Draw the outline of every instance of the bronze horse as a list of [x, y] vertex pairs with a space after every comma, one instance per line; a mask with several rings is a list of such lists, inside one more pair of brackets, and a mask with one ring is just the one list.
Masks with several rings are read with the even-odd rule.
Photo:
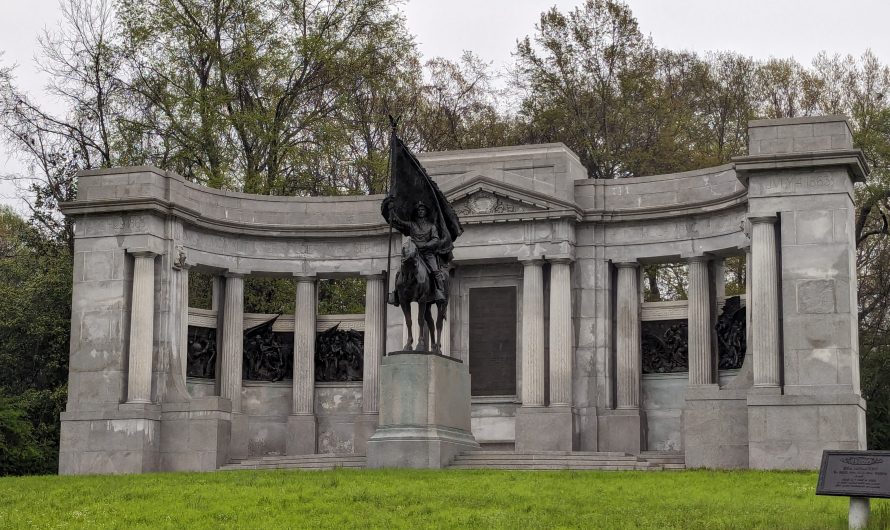
[[[407, 239], [403, 245], [400, 271], [396, 275], [395, 287], [408, 331], [408, 338], [403, 351], [428, 351], [431, 343], [433, 352], [441, 354], [441, 338], [443, 327], [443, 323], [446, 318], [448, 300], [439, 300], [434, 302], [437, 308], [437, 318], [434, 326], [431, 308], [433, 304], [430, 300], [433, 291], [432, 280], [426, 267], [419, 256], [417, 247], [413, 240]], [[414, 347], [413, 326], [411, 307], [411, 302], [417, 302], [419, 307], [420, 336], [416, 348]], [[445, 292], [449, 292], [450, 282], [449, 274], [445, 273], [443, 277], [444, 288]]]

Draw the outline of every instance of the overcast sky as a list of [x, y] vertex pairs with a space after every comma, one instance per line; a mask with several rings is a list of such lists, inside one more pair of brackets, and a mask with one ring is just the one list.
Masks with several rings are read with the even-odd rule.
[[[794, 57], [807, 65], [820, 50], [836, 53], [859, 55], [869, 47], [885, 62], [890, 62], [890, 38], [887, 27], [890, 22], [890, 0], [628, 0], [643, 33], [651, 35], [657, 46], [678, 50], [684, 49], [702, 52], [710, 50], [731, 50], [757, 58]], [[465, 49], [472, 51], [501, 71], [509, 62], [517, 40], [532, 33], [541, 12], [554, 5], [566, 12], [583, 0], [408, 0], [402, 11], [423, 55], [457, 59]], [[33, 64], [37, 36], [43, 28], [55, 26], [59, 19], [58, 0], [0, 0], [0, 49], [4, 52], [0, 65], [18, 64], [17, 74], [20, 86], [31, 92], [32, 98], [54, 107], [40, 92], [46, 82]], [[23, 171], [23, 166], [0, 146], [0, 175]], [[0, 181], [0, 202], [21, 209], [16, 190], [7, 183]]]

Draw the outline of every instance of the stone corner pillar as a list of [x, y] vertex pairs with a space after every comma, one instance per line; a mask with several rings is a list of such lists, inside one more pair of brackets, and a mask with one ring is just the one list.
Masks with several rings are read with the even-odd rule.
[[155, 299], [155, 258], [159, 255], [155, 252], [141, 249], [129, 251], [134, 257], [134, 267], [130, 319], [130, 329], [127, 388], [127, 403], [138, 404], [152, 404], [152, 382]]
[[716, 375], [712, 337], [713, 330], [711, 284], [709, 271], [711, 262], [711, 257], [702, 255], [687, 258], [689, 288], [688, 289], [688, 364], [689, 386], [712, 385], [716, 383]]
[[646, 448], [645, 436], [645, 417], [640, 407], [642, 363], [641, 354], [641, 321], [639, 263], [631, 261], [613, 263], [617, 269], [616, 323], [616, 409], [608, 410], [600, 417], [600, 440], [599, 449], [603, 451], [618, 451], [637, 454]]
[[778, 280], [776, 245], [776, 215], [748, 215], [752, 230], [752, 247], [751, 288], [752, 315], [751, 322], [752, 328], [754, 372], [754, 389], [775, 389], [776, 393], [780, 387], [780, 354], [779, 331]]
[[314, 413], [315, 349], [316, 321], [317, 310], [316, 275], [312, 273], [296, 275], [297, 286], [296, 291], [294, 345], [292, 412], [288, 419], [288, 430], [286, 448], [287, 454], [315, 454], [317, 445], [316, 418]]

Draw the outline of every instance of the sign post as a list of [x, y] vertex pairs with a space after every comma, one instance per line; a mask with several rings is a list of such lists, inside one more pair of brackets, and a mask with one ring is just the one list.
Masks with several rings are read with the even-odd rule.
[[850, 500], [848, 519], [849, 529], [863, 529], [867, 527], [870, 511], [870, 498], [890, 498], [890, 451], [855, 451], [827, 450], [823, 452], [816, 495], [848, 496]]

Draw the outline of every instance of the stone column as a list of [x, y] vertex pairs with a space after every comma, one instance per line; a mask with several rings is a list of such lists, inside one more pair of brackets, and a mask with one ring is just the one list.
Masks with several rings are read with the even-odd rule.
[[688, 345], [689, 385], [707, 385], [715, 383], [713, 376], [714, 368], [712, 345], [712, 314], [710, 290], [709, 265], [709, 260], [705, 255], [688, 258], [689, 285], [688, 290]]
[[618, 272], [617, 287], [617, 332], [616, 341], [617, 363], [617, 409], [638, 409], [640, 404], [641, 358], [640, 300], [638, 274], [639, 265], [635, 263], [617, 263]]
[[378, 372], [380, 360], [384, 353], [385, 323], [385, 294], [383, 274], [367, 275], [366, 277], [365, 321], [364, 342], [363, 376], [362, 405], [364, 414], [374, 414], [378, 412]]
[[778, 293], [775, 224], [778, 218], [773, 215], [748, 217], [752, 227], [752, 296], [753, 308], [751, 322], [752, 328], [754, 371], [754, 387], [779, 388], [780, 381]]
[[135, 259], [130, 317], [130, 330], [127, 399], [127, 403], [151, 403], [151, 393], [153, 350], [154, 308], [154, 261], [157, 254], [150, 251], [138, 251], [132, 253]]
[[543, 260], [539, 259], [524, 260], [523, 282], [522, 327], [522, 407], [540, 407], [544, 405], [544, 326], [543, 273], [542, 268]]
[[570, 406], [572, 402], [572, 384], [573, 344], [570, 265], [571, 260], [567, 258], [550, 259], [551, 266], [549, 335], [550, 339], [550, 406]]
[[189, 274], [190, 266], [186, 264], [182, 264], [179, 272], [181, 280], [180, 303], [181, 310], [180, 321], [180, 341], [179, 346], [180, 364], [179, 368], [182, 376], [184, 382], [187, 375], [188, 340], [189, 302]]
[[293, 401], [292, 412], [288, 422], [287, 454], [314, 454], [316, 450], [316, 425], [314, 411], [314, 366], [317, 304], [316, 303], [316, 278], [314, 274], [297, 275], [295, 314], [294, 356], [293, 369]]
[[241, 413], [241, 394], [243, 350], [243, 275], [229, 272], [225, 274], [225, 293], [223, 303], [223, 324], [221, 336], [221, 357], [220, 396], [231, 401], [232, 413]]
[[222, 332], [216, 335], [221, 338], [220, 357], [220, 397], [231, 402], [231, 423], [228, 456], [228, 460], [247, 458], [249, 438], [247, 417], [241, 411], [242, 398], [243, 330], [243, 274], [230, 271], [225, 273], [222, 306]]

